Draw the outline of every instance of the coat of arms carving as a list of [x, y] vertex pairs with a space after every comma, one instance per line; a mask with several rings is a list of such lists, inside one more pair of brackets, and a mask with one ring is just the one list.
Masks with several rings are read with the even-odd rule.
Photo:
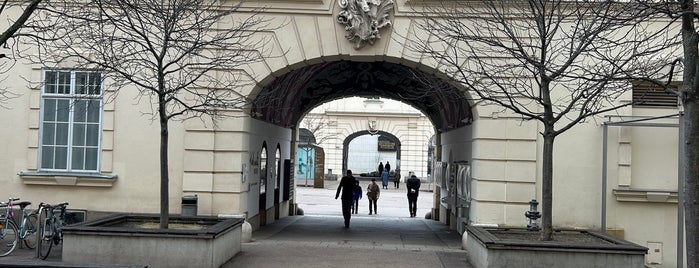
[[359, 49], [366, 45], [367, 43], [373, 45], [376, 40], [381, 38], [379, 30], [386, 26], [391, 26], [391, 22], [389, 19], [389, 13], [393, 8], [394, 4], [393, 0], [339, 0], [340, 11], [337, 17], [338, 22], [344, 25], [347, 32], [345, 36], [350, 42], [354, 43], [354, 48]]

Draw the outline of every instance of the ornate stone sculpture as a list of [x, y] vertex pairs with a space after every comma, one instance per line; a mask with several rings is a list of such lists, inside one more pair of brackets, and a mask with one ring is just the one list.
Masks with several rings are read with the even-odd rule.
[[385, 26], [390, 26], [389, 13], [393, 8], [394, 3], [393, 0], [339, 0], [340, 11], [337, 17], [338, 22], [344, 25], [347, 32], [346, 37], [349, 41], [354, 43], [354, 49], [361, 49], [366, 43], [373, 44], [375, 40], [380, 38], [379, 30]]

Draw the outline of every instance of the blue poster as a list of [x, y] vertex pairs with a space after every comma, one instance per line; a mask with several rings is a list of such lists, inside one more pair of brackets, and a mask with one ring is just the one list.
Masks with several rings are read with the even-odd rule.
[[297, 152], [297, 158], [295, 170], [296, 170], [295, 178], [300, 179], [308, 179], [313, 180], [314, 176], [315, 149], [312, 147], [298, 147]]

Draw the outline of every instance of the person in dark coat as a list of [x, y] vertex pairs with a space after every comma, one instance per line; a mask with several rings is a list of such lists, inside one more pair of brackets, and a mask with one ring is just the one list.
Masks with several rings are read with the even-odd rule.
[[363, 193], [359, 180], [355, 180], [355, 185], [353, 193], [353, 203], [352, 212], [353, 214], [357, 214], [358, 212], [358, 202], [362, 197]]
[[384, 167], [384, 170], [390, 173], [391, 166], [389, 162], [387, 160], [387, 162]]
[[367, 189], [367, 195], [369, 202], [369, 215], [372, 215], [372, 213], [377, 214], [377, 201], [380, 195], [380, 187], [376, 183], [376, 179], [372, 178], [370, 183]]
[[395, 189], [399, 189], [400, 181], [401, 177], [400, 176], [400, 169], [396, 169], [393, 177], [394, 187]]
[[419, 190], [421, 182], [415, 175], [413, 175], [407, 180], [406, 185], [407, 191], [407, 195], [409, 206], [410, 217], [415, 217], [416, 215], [417, 205], [417, 201], [419, 193]]
[[345, 228], [349, 228], [351, 216], [351, 209], [353, 201], [354, 188], [356, 184], [356, 179], [352, 175], [352, 171], [348, 169], [346, 172], [346, 176], [343, 176], [338, 186], [336, 193], [335, 200], [339, 197], [342, 191], [341, 199], [342, 205], [342, 211], [344, 219]]
[[381, 162], [380, 161], [378, 168], [378, 172], [379, 176], [383, 173], [384, 167], [383, 163]]

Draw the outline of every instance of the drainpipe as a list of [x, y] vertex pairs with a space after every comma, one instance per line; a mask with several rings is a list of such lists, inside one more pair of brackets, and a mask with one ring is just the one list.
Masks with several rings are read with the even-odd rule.
[[608, 150], [608, 126], [605, 122], [603, 125], [603, 143], [602, 174], [601, 209], [601, 232], [606, 233], [606, 224], [607, 196], [606, 198], [607, 190], [607, 180]]

